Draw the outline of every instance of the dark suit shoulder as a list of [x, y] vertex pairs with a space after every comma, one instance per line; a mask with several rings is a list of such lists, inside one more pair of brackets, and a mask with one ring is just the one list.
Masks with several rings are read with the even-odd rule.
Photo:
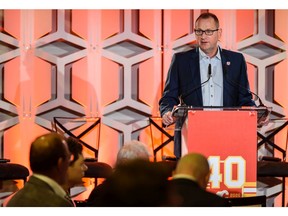
[[243, 54], [239, 52], [234, 51], [225, 49], [222, 49], [222, 54], [228, 56], [232, 57], [243, 56]]
[[192, 49], [189, 50], [176, 53], [174, 54], [177, 56], [186, 56], [198, 54], [198, 53], [196, 48]]
[[186, 62], [189, 62], [189, 58], [190, 60], [193, 59], [197, 59], [197, 58], [199, 55], [197, 51], [197, 49], [191, 49], [191, 50], [175, 53], [173, 58], [174, 58], [175, 61], [176, 59], [181, 62], [182, 62], [182, 64]]
[[228, 201], [221, 197], [200, 187], [197, 183], [197, 182], [187, 179], [181, 178], [177, 179], [172, 179], [171, 181], [171, 185], [172, 191], [174, 191], [177, 195], [181, 197], [182, 201], [183, 202], [179, 204], [179, 206], [188, 207], [225, 207], [229, 206], [229, 205]]

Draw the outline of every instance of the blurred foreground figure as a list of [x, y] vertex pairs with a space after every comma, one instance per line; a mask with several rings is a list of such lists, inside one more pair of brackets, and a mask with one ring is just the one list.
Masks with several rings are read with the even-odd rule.
[[67, 196], [67, 194], [61, 186], [67, 182], [67, 171], [70, 160], [70, 153], [68, 149], [66, 139], [62, 136], [56, 133], [49, 133], [36, 138], [32, 143], [30, 149], [30, 166], [33, 174], [21, 190], [16, 193], [7, 204], [8, 207], [73, 207], [73, 204]]
[[[122, 146], [118, 152], [116, 161], [115, 166], [123, 165], [124, 164], [132, 160], [139, 159], [146, 160], [144, 161], [149, 161], [150, 153], [146, 145], [143, 143], [137, 140], [132, 140], [124, 143], [124, 145]], [[95, 187], [90, 194], [87, 200], [86, 205], [89, 206], [98, 206], [101, 201], [102, 203], [102, 201], [98, 199], [101, 199], [102, 191], [105, 184], [102, 183]]]
[[118, 165], [124, 163], [133, 159], [141, 159], [149, 161], [150, 154], [148, 149], [146, 145], [140, 141], [136, 140], [132, 140], [125, 143], [124, 144], [120, 149], [117, 155], [116, 165]]
[[186, 207], [228, 207], [229, 205], [228, 201], [221, 197], [213, 193], [206, 191], [206, 187], [208, 183], [210, 175], [210, 170], [208, 161], [205, 156], [197, 153], [189, 153], [181, 158], [178, 162], [175, 172], [171, 181], [172, 189], [181, 199], [179, 206]]
[[75, 138], [71, 137], [68, 137], [67, 140], [68, 148], [71, 154], [71, 160], [68, 168], [67, 175], [67, 180], [66, 184], [62, 185], [67, 194], [71, 197], [70, 191], [72, 187], [78, 186], [82, 186], [83, 184], [82, 178], [84, 177], [85, 173], [85, 171], [89, 168], [85, 165], [84, 158], [82, 150], [83, 152], [83, 147], [79, 140]]
[[110, 207], [149, 207], [170, 206], [170, 195], [168, 177], [168, 171], [165, 167], [160, 164], [141, 159], [135, 159], [126, 162], [122, 164], [117, 165], [113, 173], [102, 185], [102, 189], [98, 196], [97, 202], [94, 202], [95, 206]]

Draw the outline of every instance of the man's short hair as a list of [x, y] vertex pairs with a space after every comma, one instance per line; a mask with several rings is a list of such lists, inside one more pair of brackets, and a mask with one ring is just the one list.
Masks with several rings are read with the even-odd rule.
[[200, 14], [200, 15], [196, 20], [195, 24], [199, 21], [197, 20], [203, 19], [207, 19], [211, 18], [215, 21], [216, 27], [217, 28], [219, 28], [219, 21], [218, 17], [214, 14], [209, 12], [204, 13]]
[[81, 144], [79, 139], [75, 138], [70, 136], [70, 137], [67, 138], [67, 142], [68, 148], [70, 152], [73, 157], [71, 158], [70, 165], [73, 165], [74, 162], [78, 160], [80, 154], [81, 156], [83, 148], [82, 144]]
[[30, 158], [29, 156], [31, 170], [34, 172], [39, 173], [45, 172], [52, 169], [52, 168], [56, 167], [59, 159], [60, 158], [66, 159], [67, 155], [66, 151], [67, 151], [64, 146], [63, 141], [67, 141], [65, 137], [59, 134], [52, 132], [54, 133], [50, 133], [42, 135], [36, 138], [32, 143], [30, 149]]

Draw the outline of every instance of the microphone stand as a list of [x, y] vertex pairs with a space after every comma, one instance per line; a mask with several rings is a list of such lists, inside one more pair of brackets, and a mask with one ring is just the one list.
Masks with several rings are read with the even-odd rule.
[[176, 118], [176, 121], [175, 130], [181, 130], [183, 124], [186, 118], [188, 113], [189, 107], [185, 104], [184, 99], [196, 90], [200, 88], [206, 83], [209, 81], [212, 75], [211, 63], [208, 66], [207, 80], [201, 83], [201, 84], [187, 93], [183, 95], [180, 95], [179, 98], [180, 103], [172, 109], [172, 116]]
[[269, 121], [269, 115], [271, 112], [271, 108], [270, 108], [265, 105], [264, 104], [259, 96], [255, 93], [236, 82], [228, 77], [226, 73], [227, 73], [226, 69], [224, 75], [227, 80], [231, 85], [235, 85], [247, 91], [251, 94], [255, 96], [256, 96], [259, 101], [259, 105], [257, 106], [256, 104], [257, 110], [257, 127], [260, 128], [264, 125]]

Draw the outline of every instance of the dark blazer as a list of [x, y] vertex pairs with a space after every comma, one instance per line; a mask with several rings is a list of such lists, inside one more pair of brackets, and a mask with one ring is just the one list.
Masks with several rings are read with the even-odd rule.
[[31, 176], [29, 180], [25, 183], [24, 187], [14, 194], [10, 201], [7, 203], [7, 207], [73, 207], [73, 205], [69, 200], [62, 197], [58, 196], [48, 184], [40, 179], [37, 178], [33, 176]]
[[[166, 112], [172, 110], [174, 106], [179, 104], [179, 96], [182, 95], [183, 102], [188, 106], [201, 107], [203, 106], [200, 71], [199, 54], [198, 48], [197, 48], [184, 52], [176, 53], [173, 57], [168, 73], [162, 98], [159, 101], [161, 116]], [[230, 107], [253, 106], [256, 105], [252, 99], [252, 95], [249, 89], [249, 84], [248, 80], [246, 63], [243, 54], [223, 49], [219, 49], [222, 61], [223, 75], [223, 107]]]
[[105, 205], [102, 198], [104, 195], [105, 191], [106, 191], [108, 186], [106, 181], [105, 181], [100, 184], [94, 187], [94, 188], [91, 192], [87, 200], [86, 201], [86, 205], [84, 206], [91, 207], [101, 207], [105, 206]]
[[185, 207], [230, 207], [229, 203], [226, 199], [219, 196], [203, 189], [194, 181], [188, 179], [182, 178], [178, 178], [180, 179], [172, 179], [170, 183], [171, 183], [172, 191], [178, 196], [179, 196], [180, 201], [180, 205], [178, 206]]

